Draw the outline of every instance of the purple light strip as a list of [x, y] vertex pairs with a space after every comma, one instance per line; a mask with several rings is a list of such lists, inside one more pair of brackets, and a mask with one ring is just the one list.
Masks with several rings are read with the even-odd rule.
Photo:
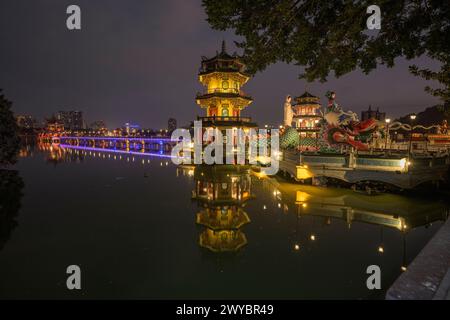
[[174, 141], [170, 138], [135, 138], [115, 137], [87, 137], [83, 136], [77, 137], [63, 136], [65, 137], [58, 137], [61, 141], [64, 140], [69, 139], [90, 140], [105, 140], [130, 141], [161, 141], [176, 142], [180, 140], [175, 139]]
[[98, 148], [90, 147], [76, 146], [64, 144], [60, 144], [59, 146], [63, 148], [72, 149], [91, 151], [95, 151], [109, 153], [115, 153], [132, 155], [147, 156], [165, 158], [175, 158], [175, 156], [164, 154], [149, 153], [143, 152], [130, 151], [109, 149]]

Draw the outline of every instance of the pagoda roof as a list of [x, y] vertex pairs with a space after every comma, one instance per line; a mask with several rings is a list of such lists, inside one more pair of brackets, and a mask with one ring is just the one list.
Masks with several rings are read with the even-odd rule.
[[215, 69], [206, 71], [200, 71], [198, 75], [201, 76], [208, 75], [216, 73], [235, 73], [239, 74], [244, 77], [248, 79], [250, 76], [251, 75], [239, 69], [233, 68], [227, 67], [229, 68], [224, 68], [216, 67]]
[[213, 230], [217, 230], [238, 229], [244, 225], [250, 222], [250, 220], [247, 214], [241, 208], [233, 207], [228, 210], [228, 207], [224, 220], [224, 215], [221, 214], [221, 207], [211, 209], [206, 208], [197, 214], [196, 223], [207, 227]]
[[200, 236], [199, 242], [200, 246], [208, 249], [214, 252], [233, 252], [238, 250], [242, 247], [247, 244], [247, 240], [245, 234], [239, 230], [228, 230], [214, 231], [210, 229], [206, 229]]
[[235, 52], [233, 55], [228, 54], [226, 50], [226, 44], [224, 40], [222, 43], [222, 48], [220, 54], [218, 51], [215, 56], [211, 58], [203, 57], [202, 58], [202, 62], [207, 62], [216, 60], [220, 59], [221, 60], [239, 60], [239, 58]]
[[228, 54], [226, 50], [225, 41], [222, 41], [222, 49], [219, 53], [218, 51], [215, 56], [211, 58], [208, 58], [202, 55], [202, 65], [200, 69], [200, 74], [205, 74], [216, 71], [229, 72], [239, 72], [243, 73], [244, 71], [245, 65], [240, 61], [240, 57], [235, 53], [232, 55]]
[[306, 91], [300, 96], [296, 98], [318, 98], [318, 97], [313, 95], [310, 93]]
[[253, 101], [252, 97], [244, 95], [240, 93], [226, 92], [211, 92], [213, 93], [209, 93], [201, 94], [201, 93], [196, 95], [196, 99], [203, 100], [203, 99], [207, 99], [215, 97], [222, 98], [239, 98], [250, 101]]
[[295, 97], [295, 102], [292, 104], [295, 106], [315, 106], [319, 107], [321, 106], [319, 97], [315, 96], [310, 93], [306, 91], [303, 94], [297, 97]]

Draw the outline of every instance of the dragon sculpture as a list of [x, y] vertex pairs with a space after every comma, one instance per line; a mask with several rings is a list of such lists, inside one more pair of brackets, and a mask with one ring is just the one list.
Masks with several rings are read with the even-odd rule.
[[[338, 152], [340, 146], [350, 146], [358, 150], [369, 150], [369, 142], [376, 132], [384, 125], [375, 119], [370, 119], [360, 122], [355, 112], [349, 111], [345, 112], [335, 101], [336, 93], [328, 91], [326, 97], [329, 99], [328, 104], [320, 124], [321, 128], [320, 135], [322, 138], [317, 143], [320, 150], [326, 152]], [[301, 143], [297, 129], [287, 125], [280, 137], [280, 146], [283, 148], [297, 148]]]
[[357, 150], [369, 150], [369, 141], [372, 137], [373, 133], [380, 129], [380, 122], [372, 118], [364, 121], [360, 121], [355, 113], [351, 111], [346, 112], [335, 102], [336, 96], [335, 92], [327, 92], [326, 96], [329, 100], [326, 110], [323, 116], [322, 133], [324, 141], [327, 142], [330, 147], [334, 148], [341, 145], [345, 145], [353, 147]]

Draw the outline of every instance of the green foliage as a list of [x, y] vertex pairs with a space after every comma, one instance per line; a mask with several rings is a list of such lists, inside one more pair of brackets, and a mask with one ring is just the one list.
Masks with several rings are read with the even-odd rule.
[[12, 103], [5, 98], [2, 93], [0, 96], [0, 166], [5, 166], [13, 164], [17, 161], [17, 154], [19, 150], [20, 144], [20, 139], [18, 135], [18, 127], [16, 121], [12, 112], [11, 107]]
[[423, 78], [427, 80], [433, 80], [438, 82], [442, 86], [439, 88], [433, 88], [429, 86], [425, 86], [425, 91], [432, 95], [440, 98], [442, 102], [439, 109], [444, 112], [447, 117], [450, 116], [450, 66], [449, 55], [440, 55], [435, 57], [442, 62], [440, 71], [432, 71], [428, 69], [419, 69], [417, 65], [410, 66], [410, 72], [415, 75]]
[[[236, 34], [244, 38], [235, 44], [244, 50], [244, 58], [251, 73], [255, 73], [278, 61], [296, 64], [305, 68], [300, 77], [310, 81], [317, 80], [324, 81], [332, 71], [337, 78], [358, 68], [367, 74], [381, 64], [393, 67], [395, 58], [402, 57], [410, 59], [426, 54], [433, 58], [445, 57], [442, 73], [448, 69], [448, 60], [450, 41], [450, 1], [446, 0], [419, 1], [415, 0], [396, 1], [390, 0], [364, 1], [270, 0], [230, 0], [224, 1], [202, 0], [208, 17], [208, 21], [213, 28], [220, 30], [233, 29]], [[366, 12], [367, 7], [372, 4], [380, 6], [382, 15], [381, 30], [367, 31], [366, 21], [369, 16]], [[447, 88], [443, 91], [427, 89], [431, 93], [448, 100], [445, 95], [449, 87], [448, 77], [442, 84]], [[428, 75], [430, 79], [434, 79], [432, 75]]]

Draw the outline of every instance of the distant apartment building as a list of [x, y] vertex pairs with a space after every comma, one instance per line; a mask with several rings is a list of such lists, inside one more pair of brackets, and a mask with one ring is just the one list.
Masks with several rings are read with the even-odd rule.
[[35, 127], [36, 123], [35, 119], [32, 116], [28, 115], [18, 115], [16, 118], [17, 124], [20, 128], [27, 129], [31, 129]]
[[97, 121], [96, 121], [90, 124], [90, 129], [97, 130], [106, 130], [106, 125], [104, 121], [100, 120], [99, 120]]
[[131, 135], [133, 135], [137, 133], [141, 129], [139, 125], [130, 123], [131, 122], [126, 122], [122, 128], [122, 134]]
[[57, 121], [63, 124], [65, 130], [80, 130], [84, 128], [83, 113], [84, 112], [78, 111], [60, 111], [56, 113], [55, 117]]
[[372, 108], [370, 104], [368, 110], [364, 111], [361, 112], [361, 119], [362, 121], [367, 120], [373, 118], [380, 121], [385, 121], [386, 117], [386, 113], [384, 112], [380, 112], [378, 107], [376, 110], [372, 110]]
[[168, 132], [170, 133], [177, 129], [177, 120], [173, 118], [169, 118], [168, 121]]

